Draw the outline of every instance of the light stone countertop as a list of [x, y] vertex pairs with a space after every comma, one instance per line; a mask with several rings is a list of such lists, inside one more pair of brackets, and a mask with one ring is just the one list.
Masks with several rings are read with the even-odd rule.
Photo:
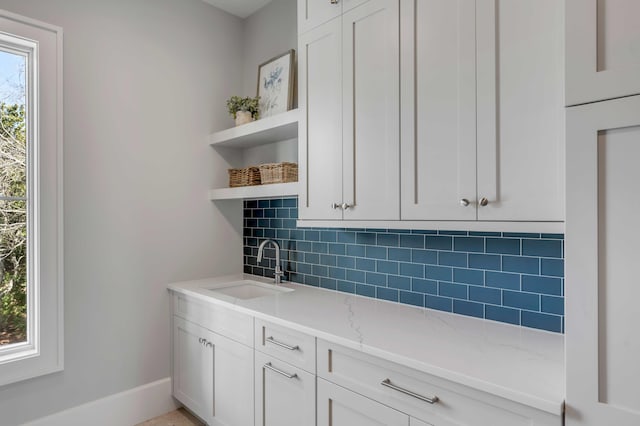
[[390, 302], [292, 283], [282, 283], [283, 287], [294, 288], [294, 291], [253, 299], [243, 300], [216, 294], [208, 289], [215, 287], [224, 287], [225, 283], [242, 279], [271, 282], [260, 277], [240, 274], [236, 275], [175, 283], [168, 285], [170, 290], [254, 316], [278, 324], [433, 375], [557, 415], [562, 415], [564, 403], [564, 335]]

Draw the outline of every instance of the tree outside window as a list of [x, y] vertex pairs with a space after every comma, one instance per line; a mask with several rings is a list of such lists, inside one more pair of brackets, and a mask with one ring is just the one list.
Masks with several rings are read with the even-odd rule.
[[27, 341], [27, 181], [27, 140], [25, 106], [25, 56], [0, 50], [0, 346]]

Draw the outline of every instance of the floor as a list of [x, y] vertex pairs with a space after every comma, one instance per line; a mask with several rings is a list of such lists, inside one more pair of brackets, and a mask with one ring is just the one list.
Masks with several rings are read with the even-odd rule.
[[204, 424], [181, 407], [180, 409], [170, 412], [166, 414], [146, 421], [135, 426], [204, 426]]

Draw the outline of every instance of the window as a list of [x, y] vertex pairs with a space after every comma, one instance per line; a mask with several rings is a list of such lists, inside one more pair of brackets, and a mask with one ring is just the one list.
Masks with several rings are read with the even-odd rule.
[[28, 249], [33, 246], [31, 217], [33, 202], [26, 197], [33, 192], [27, 178], [33, 175], [32, 167], [33, 161], [27, 161], [27, 157], [32, 158], [31, 143], [27, 146], [27, 138], [31, 139], [31, 131], [27, 131], [27, 122], [32, 123], [31, 105], [27, 105], [26, 98], [27, 87], [32, 86], [31, 82], [27, 79], [28, 69], [32, 67], [31, 51], [20, 51], [6, 41], [15, 41], [6, 36], [0, 36], [0, 346], [6, 354], [14, 346], [13, 350], [19, 349], [20, 345], [31, 340], [33, 319], [33, 306], [31, 286], [27, 284], [32, 275], [28, 268], [31, 264], [31, 256]]
[[62, 370], [62, 162], [62, 126], [61, 89], [62, 31], [58, 28], [0, 10], [0, 385]]

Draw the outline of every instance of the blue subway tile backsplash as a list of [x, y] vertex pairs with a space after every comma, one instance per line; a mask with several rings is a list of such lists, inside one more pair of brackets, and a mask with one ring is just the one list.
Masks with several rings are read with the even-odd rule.
[[274, 238], [280, 242], [286, 279], [303, 284], [380, 299], [555, 332], [563, 332], [564, 322], [564, 235], [556, 234], [368, 229], [297, 228], [297, 197], [265, 200], [245, 200], [244, 205], [244, 272], [258, 275], [273, 276], [275, 264], [274, 250], [265, 250], [265, 259], [258, 265], [257, 252], [259, 243], [265, 238]]

